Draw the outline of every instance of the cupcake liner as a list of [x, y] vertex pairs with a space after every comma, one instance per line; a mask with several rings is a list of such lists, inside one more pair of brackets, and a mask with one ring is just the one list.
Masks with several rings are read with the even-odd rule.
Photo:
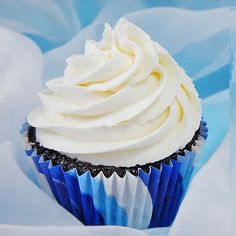
[[32, 149], [27, 143], [27, 131], [28, 125], [24, 124], [20, 132], [24, 138], [25, 142], [27, 146], [26, 153], [38, 178], [42, 189], [57, 200], [59, 204], [65, 208], [86, 225], [116, 225], [127, 226], [142, 229], [156, 227], [165, 227], [171, 225], [176, 215], [191, 176], [192, 172], [200, 151], [207, 137], [207, 133], [206, 122], [201, 121], [200, 128], [200, 134], [192, 147], [192, 151], [185, 150], [183, 155], [178, 155], [176, 160], [171, 159], [168, 164], [162, 163], [159, 169], [150, 166], [148, 173], [141, 169], [138, 170], [138, 174], [136, 177], [127, 171], [124, 177], [121, 177], [115, 172], [108, 178], [101, 172], [93, 178], [89, 170], [80, 176], [75, 168], [65, 172], [60, 165], [53, 166], [51, 161], [45, 161], [41, 155], [37, 155], [36, 150]]

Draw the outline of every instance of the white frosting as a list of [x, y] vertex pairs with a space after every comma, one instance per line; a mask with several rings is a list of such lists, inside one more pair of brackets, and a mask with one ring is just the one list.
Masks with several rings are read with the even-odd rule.
[[122, 166], [129, 166], [157, 161], [166, 157], [186, 145], [191, 139], [199, 126], [201, 117], [201, 108], [198, 96], [191, 80], [164, 48], [157, 43], [152, 41], [148, 35], [139, 28], [125, 19], [120, 19], [114, 30], [106, 23], [102, 42], [86, 41], [84, 55], [74, 55], [66, 60], [67, 66], [63, 77], [57, 78], [46, 83], [47, 89], [38, 93], [43, 105], [31, 112], [27, 118], [30, 125], [36, 127], [37, 140], [45, 147], [53, 149], [95, 164]]

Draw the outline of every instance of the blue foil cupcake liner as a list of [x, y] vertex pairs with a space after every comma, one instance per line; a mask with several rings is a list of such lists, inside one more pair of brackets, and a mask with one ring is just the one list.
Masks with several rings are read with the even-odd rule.
[[162, 163], [159, 169], [152, 167], [151, 166], [148, 173], [139, 168], [137, 177], [127, 171], [124, 177], [119, 177], [115, 171], [108, 179], [101, 171], [97, 176], [93, 177], [89, 171], [79, 176], [75, 168], [65, 172], [60, 165], [53, 166], [51, 161], [45, 161], [41, 155], [37, 155], [36, 151], [27, 142], [27, 135], [28, 123], [23, 124], [20, 132], [23, 137], [26, 148], [25, 152], [40, 183], [40, 187], [58, 202], [62, 206], [70, 212], [83, 223], [87, 225], [116, 225], [133, 227], [138, 229], [142, 229], [156, 227], [166, 227], [171, 225], [175, 217], [189, 182], [195, 164], [201, 149], [207, 137], [207, 129], [205, 121], [201, 121], [200, 128], [200, 133], [191, 151], [185, 150], [183, 155], [178, 155], [176, 160], [170, 160], [168, 164]]

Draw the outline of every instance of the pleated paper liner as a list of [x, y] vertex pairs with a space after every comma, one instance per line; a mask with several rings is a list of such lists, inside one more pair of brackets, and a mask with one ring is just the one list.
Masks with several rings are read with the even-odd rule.
[[65, 172], [60, 164], [53, 167], [51, 161], [45, 161], [41, 155], [37, 155], [36, 151], [27, 143], [27, 135], [28, 123], [23, 124], [20, 132], [24, 138], [27, 146], [26, 151], [28, 158], [32, 162], [32, 167], [37, 176], [41, 188], [51, 196], [55, 198], [59, 204], [70, 212], [83, 223], [87, 225], [116, 225], [127, 226], [142, 229], [156, 227], [166, 227], [171, 225], [176, 215], [189, 181], [201, 148], [203, 145], [207, 136], [206, 122], [201, 121], [200, 128], [200, 132], [197, 139], [192, 147], [192, 151], [185, 150], [183, 155], [178, 155], [176, 160], [170, 160], [168, 164], [162, 162], [159, 169], [151, 166], [148, 173], [139, 168], [137, 177], [127, 171], [124, 177], [119, 177], [115, 171], [108, 179], [101, 171], [97, 176], [93, 177], [89, 170], [80, 176], [75, 168]]

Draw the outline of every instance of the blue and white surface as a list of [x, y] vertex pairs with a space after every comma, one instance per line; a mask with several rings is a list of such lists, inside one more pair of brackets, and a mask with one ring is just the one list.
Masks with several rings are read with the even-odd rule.
[[[49, 1], [48, 5], [43, 1], [4, 1], [0, 2], [0, 25], [5, 26], [0, 28], [0, 78], [1, 82], [0, 93], [0, 156], [1, 160], [0, 171], [0, 223], [7, 226], [0, 226], [0, 233], [12, 235], [17, 232], [26, 235], [32, 235], [32, 231], [44, 235], [71, 233], [69, 235], [93, 235], [97, 234], [110, 235], [115, 233], [125, 235], [164, 235], [168, 232], [155, 229], [145, 231], [139, 231], [128, 228], [98, 227], [99, 228], [79, 227], [79, 222], [37, 188], [23, 173], [27, 174], [33, 182], [38, 183], [25, 160], [18, 134], [18, 130], [29, 111], [38, 103], [35, 92], [43, 86], [43, 82], [61, 73], [64, 69], [64, 59], [72, 53], [81, 52], [86, 38], [99, 39], [105, 20], [114, 23], [120, 16], [124, 16], [141, 26], [156, 40], [163, 44], [192, 77], [202, 98], [203, 112], [204, 119], [208, 122], [209, 132], [208, 140], [198, 163], [197, 171], [170, 232], [169, 235], [225, 235], [229, 232], [228, 215], [229, 185], [228, 144], [227, 140], [215, 151], [224, 138], [228, 129], [229, 107], [228, 85], [230, 76], [229, 61], [228, 9], [223, 8], [201, 11], [193, 11], [171, 8], [161, 8], [143, 9], [155, 6], [154, 1], [150, 1], [150, 5], [141, 0], [134, 3], [116, 5], [116, 1], [99, 1], [91, 6], [91, 1], [77, 1], [76, 11], [72, 4], [62, 1], [58, 5], [56, 1]], [[181, 1], [181, 6], [201, 8], [205, 1]], [[91, 16], [87, 16], [81, 9], [82, 2], [88, 2], [87, 8], [91, 7]], [[208, 7], [220, 6], [212, 4], [214, 1], [208, 1]], [[57, 225], [64, 226], [72, 225], [78, 227], [52, 227]], [[27, 37], [15, 32], [23, 32]], [[36, 226], [52, 226], [47, 228]], [[25, 226], [35, 226], [29, 229]], [[26, 227], [20, 227], [15, 225], [22, 225]], [[15, 174], [9, 175], [9, 171]], [[159, 1], [164, 5], [164, 1]]]

